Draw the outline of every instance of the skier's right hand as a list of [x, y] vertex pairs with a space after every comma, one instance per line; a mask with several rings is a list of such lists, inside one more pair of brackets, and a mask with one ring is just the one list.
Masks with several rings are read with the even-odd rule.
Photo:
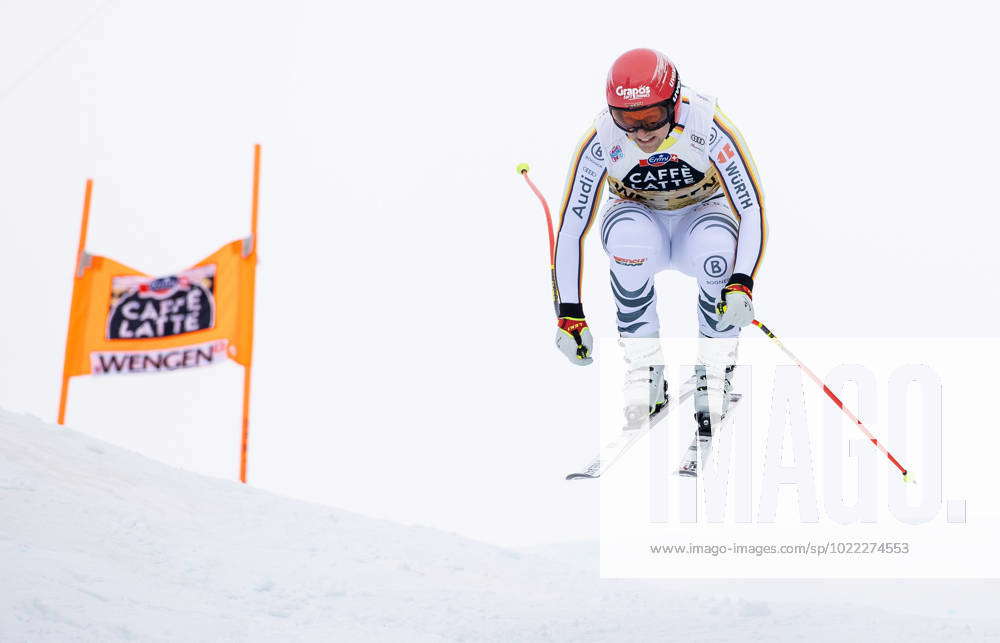
[[559, 317], [556, 338], [556, 346], [574, 365], [587, 365], [592, 364], [593, 340], [585, 319], [581, 317]]

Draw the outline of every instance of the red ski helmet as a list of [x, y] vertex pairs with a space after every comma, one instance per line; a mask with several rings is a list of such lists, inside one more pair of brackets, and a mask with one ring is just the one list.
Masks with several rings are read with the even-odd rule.
[[652, 49], [641, 48], [631, 50], [623, 54], [614, 62], [607, 77], [606, 94], [610, 112], [617, 125], [627, 131], [657, 129], [669, 122], [676, 122], [680, 112], [680, 83], [677, 69], [665, 55]]

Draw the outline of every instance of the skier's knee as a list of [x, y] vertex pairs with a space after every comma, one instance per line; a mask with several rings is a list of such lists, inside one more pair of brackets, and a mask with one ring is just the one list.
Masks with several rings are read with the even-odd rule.
[[638, 208], [625, 208], [612, 212], [606, 217], [601, 229], [602, 243], [606, 251], [617, 264], [627, 266], [640, 266], [649, 262], [660, 254], [665, 244], [660, 229], [649, 214]]
[[724, 254], [735, 252], [739, 231], [738, 224], [730, 217], [721, 213], [706, 213], [696, 219], [692, 225], [685, 231], [686, 236], [685, 243], [688, 247], [695, 248], [701, 253]]

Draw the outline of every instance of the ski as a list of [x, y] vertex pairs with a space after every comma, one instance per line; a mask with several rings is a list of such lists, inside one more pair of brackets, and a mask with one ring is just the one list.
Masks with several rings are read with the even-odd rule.
[[[700, 436], [696, 430], [695, 435], [685, 453], [676, 473], [681, 476], [692, 477], [697, 477], [699, 468], [704, 466], [711, 452], [713, 436]], [[721, 432], [727, 424], [727, 420], [732, 416], [732, 411], [742, 398], [742, 394], [730, 394], [729, 400], [730, 402], [728, 410], [717, 430]]]
[[589, 461], [579, 471], [568, 474], [565, 480], [593, 479], [598, 478], [602, 475], [636, 442], [650, 431], [664, 417], [675, 408], [679, 407], [694, 394], [697, 381], [697, 377], [691, 377], [680, 386], [680, 391], [677, 395], [669, 393], [665, 403], [659, 410], [649, 416], [649, 421], [638, 427], [631, 428], [627, 425], [623, 427], [618, 437], [611, 441], [602, 448], [599, 454]]

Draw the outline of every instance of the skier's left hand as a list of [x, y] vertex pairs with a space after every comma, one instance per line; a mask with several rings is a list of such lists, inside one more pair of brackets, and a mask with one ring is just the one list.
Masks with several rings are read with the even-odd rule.
[[727, 285], [723, 288], [717, 310], [720, 314], [719, 321], [719, 328], [734, 327], [742, 327], [751, 323], [754, 318], [754, 311], [752, 301], [752, 279], [748, 276], [735, 272]]

